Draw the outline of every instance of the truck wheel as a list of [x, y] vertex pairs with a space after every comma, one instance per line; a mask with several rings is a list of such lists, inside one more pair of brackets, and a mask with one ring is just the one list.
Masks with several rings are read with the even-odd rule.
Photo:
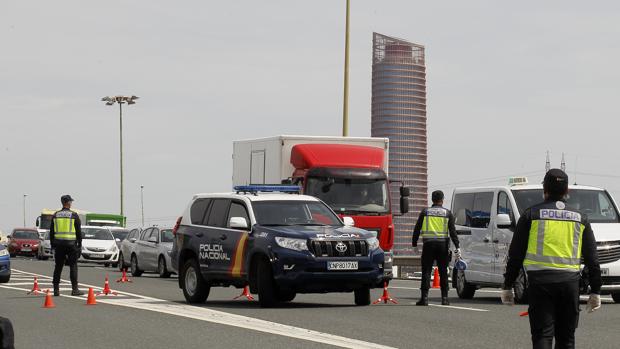
[[528, 304], [528, 292], [527, 288], [528, 288], [527, 278], [524, 270], [521, 270], [513, 286], [515, 298], [515, 304]]
[[210, 292], [210, 286], [203, 278], [198, 263], [195, 259], [189, 259], [184, 265], [180, 274], [182, 278], [182, 290], [187, 303], [202, 303], [206, 301]]
[[130, 267], [132, 276], [137, 277], [141, 276], [143, 273], [143, 271], [139, 269], [136, 255], [132, 255], [131, 260]]
[[278, 291], [277, 294], [277, 301], [282, 302], [290, 302], [294, 300], [296, 296], [296, 292], [290, 291]]
[[119, 267], [119, 271], [121, 271], [122, 272], [125, 267], [125, 262], [124, 257], [122, 253], [120, 253], [119, 256], [119, 264], [118, 262]]
[[620, 303], [620, 293], [612, 293], [612, 299], [613, 299], [615, 303]]
[[10, 281], [10, 278], [11, 274], [7, 274], [9, 275], [1, 276], [0, 277], [0, 283], [6, 283]]
[[471, 284], [466, 281], [464, 271], [458, 269], [457, 273], [457, 277], [456, 288], [459, 298], [464, 299], [472, 299], [474, 296], [476, 290], [476, 286]]
[[354, 294], [355, 304], [358, 306], [366, 306], [370, 305], [371, 299], [370, 293], [370, 289], [368, 288], [360, 288], [362, 289], [358, 289], [354, 290]]
[[258, 276], [257, 280], [258, 282], [258, 286], [259, 302], [261, 306], [265, 308], [274, 307], [277, 303], [274, 280], [273, 279], [273, 271], [269, 262], [265, 260], [260, 260], [258, 267]]
[[158, 262], [158, 274], [160, 278], [168, 278], [170, 277], [170, 273], [167, 269], [166, 263], [164, 257], [162, 256], [160, 256]]

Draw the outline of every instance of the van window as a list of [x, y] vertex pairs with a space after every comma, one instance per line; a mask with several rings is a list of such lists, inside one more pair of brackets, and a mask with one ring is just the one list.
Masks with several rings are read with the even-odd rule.
[[[250, 224], [250, 220], [246, 209], [244, 205], [240, 203], [236, 202], [232, 202], [230, 208], [228, 218], [229, 221], [231, 217], [240, 217], [245, 218], [248, 225]], [[229, 222], [227, 222], [227, 227], [229, 227]]]
[[510, 202], [509, 197], [507, 193], [503, 191], [499, 193], [498, 198], [498, 202], [497, 213], [500, 214], [508, 214], [513, 221], [514, 221], [514, 215], [511, 203]]
[[454, 198], [453, 209], [455, 213], [455, 223], [458, 225], [476, 228], [487, 228], [490, 222], [491, 211], [494, 195], [492, 192], [485, 192], [481, 193], [470, 193], [456, 194]]
[[226, 226], [226, 220], [230, 201], [225, 199], [215, 199], [212, 204], [206, 226], [218, 227], [222, 227], [222, 228]]
[[202, 224], [207, 209], [211, 200], [212, 199], [197, 199], [192, 205], [190, 212], [191, 223], [198, 225]]

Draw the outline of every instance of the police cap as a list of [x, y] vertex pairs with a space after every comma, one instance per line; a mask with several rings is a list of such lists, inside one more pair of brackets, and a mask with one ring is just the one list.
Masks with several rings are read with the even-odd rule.
[[432, 193], [432, 200], [434, 203], [437, 202], [444, 200], [444, 194], [442, 191], [438, 190]]
[[544, 178], [543, 184], [544, 188], [549, 194], [556, 195], [563, 195], [567, 192], [569, 179], [567, 174], [563, 170], [559, 169], [550, 169], [546, 174]]
[[69, 202], [73, 202], [74, 201], [72, 197], [69, 195], [64, 195], [62, 196], [61, 197], [61, 203], [64, 204]]

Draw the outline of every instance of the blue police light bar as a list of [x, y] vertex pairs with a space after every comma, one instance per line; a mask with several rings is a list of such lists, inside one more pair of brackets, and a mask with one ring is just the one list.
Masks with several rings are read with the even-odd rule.
[[237, 193], [242, 192], [248, 193], [269, 192], [295, 193], [301, 193], [301, 187], [293, 185], [243, 185], [241, 186], [235, 186], [234, 189]]

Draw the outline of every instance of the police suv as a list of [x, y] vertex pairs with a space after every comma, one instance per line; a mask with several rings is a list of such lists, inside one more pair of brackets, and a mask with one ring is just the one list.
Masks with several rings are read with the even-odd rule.
[[172, 267], [179, 272], [179, 284], [188, 303], [204, 302], [208, 298], [210, 289], [215, 286], [244, 288], [248, 284], [251, 293], [258, 293], [261, 306], [270, 307], [280, 302], [292, 301], [298, 293], [354, 292], [355, 305], [368, 305], [370, 301], [370, 289], [381, 286], [384, 276], [384, 254], [374, 233], [345, 225], [329, 207], [318, 199], [311, 196], [292, 194], [300, 189], [294, 186], [245, 186], [235, 188], [237, 192], [225, 194], [199, 194], [194, 196], [173, 230], [174, 236], [172, 255]]
[[[526, 178], [520, 177], [512, 180], [513, 185], [475, 188], [460, 188], [455, 190], [452, 201], [452, 211], [455, 216], [456, 229], [459, 236], [462, 254], [466, 267], [453, 270], [453, 284], [460, 298], [472, 298], [476, 290], [483, 287], [502, 287], [508, 252], [517, 221], [526, 209], [543, 201], [543, 185], [527, 185]], [[611, 294], [616, 303], [620, 303], [620, 216], [616, 204], [608, 192], [597, 187], [576, 186], [569, 186], [567, 205], [587, 215], [595, 236], [603, 280], [602, 294]], [[523, 270], [514, 285], [515, 300], [520, 303], [527, 303], [527, 275]], [[582, 270], [581, 292], [586, 293], [588, 289], [586, 274], [587, 270]]]

